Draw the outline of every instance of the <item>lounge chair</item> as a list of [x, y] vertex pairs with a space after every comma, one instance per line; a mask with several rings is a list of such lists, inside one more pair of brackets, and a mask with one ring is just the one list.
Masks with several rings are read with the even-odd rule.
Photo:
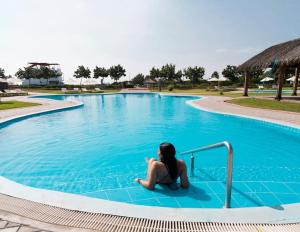
[[15, 89], [16, 93], [26, 93], [20, 89]]
[[85, 88], [81, 88], [81, 91], [86, 92], [87, 92], [89, 91]]
[[61, 91], [65, 93], [66, 91], [67, 93], [67, 88], [61, 88]]
[[264, 86], [260, 85], [258, 87], [259, 90], [263, 90], [264, 88]]
[[103, 91], [99, 88], [95, 88], [95, 91]]
[[73, 88], [73, 91], [79, 91], [79, 88]]
[[11, 90], [5, 89], [7, 90], [3, 90], [4, 93], [15, 94], [18, 92], [15, 90]]

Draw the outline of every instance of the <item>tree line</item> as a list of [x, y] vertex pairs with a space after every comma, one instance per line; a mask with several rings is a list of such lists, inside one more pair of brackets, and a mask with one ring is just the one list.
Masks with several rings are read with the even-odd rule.
[[[203, 78], [205, 74], [205, 68], [200, 66], [190, 66], [181, 70], [176, 68], [175, 64], [166, 64], [159, 68], [155, 67], [151, 68], [148, 74], [140, 73], [130, 80], [135, 85], [143, 85], [146, 80], [152, 80], [156, 82], [167, 83], [183, 82], [184, 78], [194, 85], [199, 83], [204, 80]], [[82, 80], [90, 78], [101, 79], [101, 84], [103, 84], [105, 78], [109, 77], [117, 83], [122, 76], [126, 76], [126, 70], [122, 65], [118, 64], [108, 68], [96, 66], [91, 72], [90, 68], [82, 65], [78, 66], [73, 75], [76, 78], [80, 79], [80, 84], [82, 84]], [[47, 79], [49, 83], [50, 77], [58, 77], [62, 75], [62, 71], [45, 66], [34, 67], [28, 67], [20, 68], [14, 75], [20, 79], [27, 79], [30, 86], [30, 79]], [[239, 71], [237, 66], [231, 65], [227, 65], [221, 73], [224, 77], [228, 78], [230, 83], [243, 83], [243, 74]], [[254, 71], [250, 74], [252, 83], [259, 83], [260, 79], [267, 75], [271, 76], [273, 74], [269, 72], [264, 73], [261, 69], [257, 71]], [[8, 78], [12, 76], [5, 76], [4, 69], [0, 68], [0, 78]], [[210, 77], [214, 77], [219, 78], [219, 73], [215, 70]]]
[[[150, 70], [149, 75], [144, 75], [141, 73], [137, 74], [131, 81], [135, 84], [142, 84], [145, 80], [149, 79], [154, 80], [160, 79], [160, 81], [167, 82], [183, 82], [183, 77], [190, 81], [193, 85], [199, 83], [204, 80], [203, 78], [205, 74], [205, 68], [200, 66], [196, 66], [192, 67], [190, 66], [182, 70], [176, 70], [176, 66], [172, 64], [167, 64], [158, 69], [154, 67]], [[231, 83], [238, 83], [241, 81], [242, 73], [240, 73], [237, 66], [228, 65], [222, 70], [222, 75], [227, 78], [228, 78]], [[211, 76], [211, 78], [216, 77], [214, 78], [219, 78], [219, 73], [216, 71], [214, 71]], [[258, 77], [264, 72], [260, 71], [252, 74]]]
[[74, 77], [80, 79], [80, 85], [82, 84], [82, 80], [83, 78], [87, 79], [92, 77], [96, 79], [101, 78], [101, 84], [103, 84], [105, 77], [106, 79], [109, 75], [111, 79], [117, 82], [122, 76], [126, 76], [126, 70], [119, 64], [117, 65], [109, 67], [111, 68], [100, 67], [96, 66], [93, 70], [93, 76], [91, 76], [91, 71], [88, 67], [84, 67], [83, 65], [78, 66], [78, 67], [74, 72]]

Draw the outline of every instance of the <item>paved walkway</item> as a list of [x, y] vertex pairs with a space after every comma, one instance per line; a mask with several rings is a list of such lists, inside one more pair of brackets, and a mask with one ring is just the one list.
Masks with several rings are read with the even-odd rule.
[[4, 110], [0, 110], [0, 121], [4, 119], [11, 118], [22, 115], [51, 110], [61, 109], [67, 107], [74, 106], [78, 105], [78, 102], [66, 101], [59, 101], [43, 98], [29, 98], [26, 96], [17, 96], [15, 97], [11, 97], [1, 98], [2, 101], [8, 101], [15, 100], [29, 102], [37, 103], [41, 104], [41, 105], [29, 107], [19, 108]]
[[45, 230], [37, 229], [39, 228], [34, 228], [30, 226], [20, 224], [13, 222], [8, 222], [10, 221], [2, 220], [0, 217], [0, 232], [46, 232]]
[[[51, 224], [44, 222], [31, 219], [30, 218], [21, 216], [4, 211], [0, 209], [0, 232], [93, 232], [96, 230], [91, 230], [82, 228], [78, 228], [60, 225]], [[34, 208], [33, 211], [34, 213]]]
[[199, 101], [195, 102], [195, 105], [205, 110], [212, 111], [220, 113], [233, 114], [260, 119], [263, 120], [279, 123], [286, 125], [300, 128], [300, 113], [281, 111], [255, 108], [236, 105], [224, 101], [232, 99], [228, 97], [210, 96], [204, 98]]

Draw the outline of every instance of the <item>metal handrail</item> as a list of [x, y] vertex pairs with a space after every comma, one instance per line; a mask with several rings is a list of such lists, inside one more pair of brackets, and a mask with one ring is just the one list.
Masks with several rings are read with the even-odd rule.
[[226, 208], [230, 208], [231, 206], [231, 199], [232, 183], [232, 179], [233, 159], [233, 150], [232, 146], [229, 142], [225, 141], [218, 143], [198, 148], [184, 152], [180, 153], [180, 155], [183, 155], [192, 154], [191, 157], [191, 164], [190, 162], [191, 167], [191, 171], [192, 177], [194, 174], [194, 162], [195, 156], [194, 158], [194, 153], [203, 151], [217, 148], [225, 146], [226, 147], [228, 152], [227, 161], [227, 171], [226, 186], [226, 190], [225, 203], [224, 207]]

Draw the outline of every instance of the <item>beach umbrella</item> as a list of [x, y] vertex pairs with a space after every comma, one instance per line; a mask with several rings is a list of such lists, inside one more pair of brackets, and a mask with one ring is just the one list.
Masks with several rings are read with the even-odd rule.
[[266, 68], [264, 71], [264, 73], [266, 73], [272, 70], [272, 68]]
[[71, 78], [70, 79], [66, 79], [64, 82], [64, 84], [71, 85], [78, 85], [79, 83], [79, 81]]
[[83, 85], [96, 85], [100, 84], [99, 81], [93, 78], [87, 78], [89, 79], [85, 79], [82, 84]]
[[218, 82], [220, 80], [218, 78], [214, 77], [207, 80], [210, 82]]
[[260, 82], [264, 83], [265, 82], [273, 81], [274, 79], [270, 77], [267, 77], [263, 78]]
[[294, 82], [296, 78], [297, 77], [293, 76], [287, 79], [285, 80], [287, 81]]
[[229, 81], [229, 79], [223, 76], [219, 78], [218, 81], [221, 82]]

